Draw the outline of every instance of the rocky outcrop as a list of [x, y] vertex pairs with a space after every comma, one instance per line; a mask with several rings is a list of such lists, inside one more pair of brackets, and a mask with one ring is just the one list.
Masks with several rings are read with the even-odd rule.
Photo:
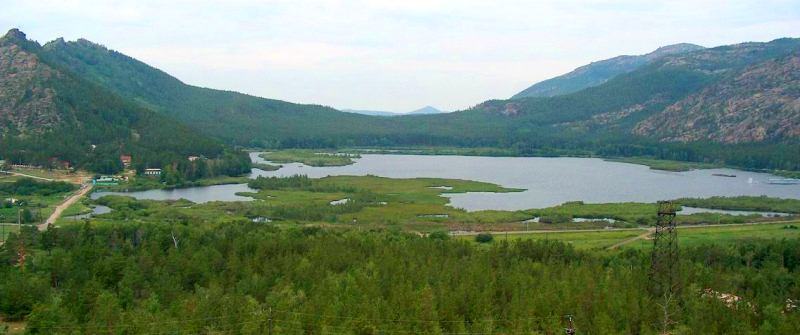
[[58, 76], [57, 72], [40, 62], [37, 56], [25, 50], [19, 45], [13, 42], [26, 36], [17, 30], [13, 30], [0, 40], [0, 132], [4, 133], [11, 131], [22, 134], [34, 133], [51, 128], [60, 122], [60, 116], [55, 105], [55, 91], [46, 84], [54, 76]]
[[800, 137], [800, 52], [795, 52], [789, 56], [760, 63], [735, 73], [716, 83], [671, 105], [661, 112], [650, 117], [636, 125], [632, 132], [638, 135], [655, 137], [663, 141], [689, 142], [707, 140], [725, 143], [737, 143], [787, 139]]

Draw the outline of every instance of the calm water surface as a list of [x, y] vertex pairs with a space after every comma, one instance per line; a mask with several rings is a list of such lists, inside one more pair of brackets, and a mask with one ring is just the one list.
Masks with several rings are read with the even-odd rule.
[[[714, 169], [683, 172], [671, 172], [652, 170], [645, 166], [605, 161], [601, 159], [589, 158], [488, 157], [413, 155], [379, 155], [365, 154], [352, 165], [340, 167], [310, 167], [297, 163], [285, 164], [278, 171], [265, 171], [254, 169], [252, 176], [285, 176], [304, 174], [314, 178], [336, 175], [373, 175], [396, 178], [431, 177], [474, 180], [494, 183], [506, 187], [527, 189], [517, 193], [472, 193], [447, 195], [451, 201], [452, 206], [472, 210], [492, 209], [511, 210], [548, 207], [570, 201], [583, 201], [589, 203], [622, 202], [651, 202], [682, 197], [705, 197], [716, 196], [761, 195], [784, 198], [800, 198], [800, 185], [773, 185], [766, 183], [774, 175], [729, 169]], [[217, 186], [170, 190], [153, 190], [126, 194], [134, 197], [160, 200], [185, 198], [194, 202], [251, 200], [247, 197], [235, 196], [236, 192], [249, 191], [246, 185], [221, 185]], [[255, 162], [266, 162], [255, 153], [250, 154]], [[737, 175], [733, 178], [712, 176], [716, 173]], [[103, 193], [94, 193], [94, 198]]]

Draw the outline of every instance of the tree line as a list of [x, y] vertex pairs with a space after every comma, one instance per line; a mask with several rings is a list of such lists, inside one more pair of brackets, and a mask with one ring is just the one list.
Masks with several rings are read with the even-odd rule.
[[[389, 231], [362, 232], [303, 227], [280, 229], [267, 225], [246, 221], [199, 227], [189, 223], [126, 223], [73, 225], [41, 232], [31, 228], [11, 237], [0, 251], [0, 312], [6, 320], [25, 319], [31, 334], [104, 333], [128, 334], [163, 332], [260, 334], [271, 328], [275, 334], [496, 333], [562, 333], [567, 313], [573, 316], [579, 333], [608, 334], [612, 333], [659, 334], [664, 320], [648, 284], [649, 255], [646, 251], [632, 250], [611, 254], [579, 251], [567, 244], [547, 240], [495, 241], [477, 245], [436, 233], [429, 238]], [[681, 250], [680, 309], [667, 320], [676, 333], [731, 334], [764, 333], [797, 333], [800, 329], [800, 312], [788, 302], [800, 297], [800, 240], [767, 241], [752, 240], [732, 245], [709, 245]], [[23, 243], [30, 250], [23, 269], [19, 263], [18, 246]], [[735, 304], [707, 292], [718, 292], [741, 297]]]

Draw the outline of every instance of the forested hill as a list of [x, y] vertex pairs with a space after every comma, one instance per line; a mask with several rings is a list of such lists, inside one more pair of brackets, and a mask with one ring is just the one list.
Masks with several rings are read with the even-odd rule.
[[39, 44], [28, 40], [21, 31], [13, 29], [0, 39], [0, 140], [0, 158], [11, 162], [48, 166], [69, 164], [98, 172], [109, 173], [121, 170], [120, 154], [131, 154], [136, 168], [161, 167], [184, 160], [190, 155], [217, 158], [242, 155], [227, 152], [226, 147], [218, 141], [202, 135], [170, 118], [158, 114], [109, 92], [100, 86], [82, 79], [49, 59]]
[[693, 45], [680, 45], [664, 48], [638, 58], [634, 67], [619, 67], [588, 87], [572, 87], [575, 92], [548, 97], [531, 97], [487, 101], [467, 110], [444, 114], [399, 116], [388, 118], [347, 113], [316, 105], [303, 105], [187, 85], [163, 72], [134, 59], [85, 40], [67, 42], [61, 39], [46, 44], [41, 52], [48, 61], [68, 69], [77, 75], [163, 114], [180, 120], [210, 135], [232, 144], [256, 147], [414, 146], [498, 147], [520, 155], [555, 155], [570, 154], [616, 156], [644, 155], [667, 159], [723, 163], [742, 167], [800, 170], [800, 127], [798, 117], [797, 65], [800, 40], [785, 38], [763, 43], [745, 43], [704, 49]]
[[59, 39], [43, 45], [49, 58], [85, 78], [108, 88], [118, 94], [135, 100], [159, 112], [172, 117], [226, 142], [244, 146], [257, 147], [330, 145], [344, 136], [351, 137], [355, 134], [379, 135], [389, 131], [389, 124], [381, 118], [338, 111], [332, 108], [318, 105], [297, 104], [279, 100], [267, 99], [234, 92], [211, 89], [188, 85], [164, 72], [135, 59], [84, 39], [70, 42]]
[[566, 74], [549, 79], [535, 84], [513, 96], [512, 98], [537, 97], [548, 97], [572, 93], [590, 87], [597, 86], [619, 75], [630, 72], [663, 56], [673, 54], [679, 54], [703, 49], [702, 46], [686, 43], [663, 46], [652, 52], [642, 55], [624, 55], [591, 63], [580, 67]]
[[798, 76], [798, 56], [800, 52], [800, 39], [785, 38], [763, 43], [744, 43], [664, 56], [632, 72], [618, 76], [601, 85], [563, 96], [488, 101], [468, 111], [457, 113], [464, 122], [459, 125], [463, 133], [484, 133], [488, 124], [502, 127], [502, 132], [491, 132], [509, 146], [529, 151], [544, 148], [576, 149], [603, 155], [650, 155], [669, 159], [715, 161], [751, 168], [767, 168], [800, 169], [800, 130]]

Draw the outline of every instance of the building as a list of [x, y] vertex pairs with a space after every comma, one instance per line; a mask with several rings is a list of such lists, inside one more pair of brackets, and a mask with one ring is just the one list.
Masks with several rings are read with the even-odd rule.
[[64, 161], [56, 157], [50, 157], [48, 160], [49, 166], [53, 168], [68, 169], [72, 166], [71, 165], [69, 161]]
[[92, 180], [93, 185], [100, 186], [113, 186], [118, 185], [121, 180], [121, 178], [114, 176], [100, 176], [100, 177]]
[[148, 168], [144, 170], [144, 175], [146, 176], [157, 177], [161, 175], [162, 171], [160, 168]]
[[192, 162], [196, 161], [197, 160], [201, 158], [198, 156], [188, 156], [187, 159]]
[[130, 166], [132, 161], [132, 157], [129, 155], [120, 155], [120, 160], [125, 168], [131, 167]]

